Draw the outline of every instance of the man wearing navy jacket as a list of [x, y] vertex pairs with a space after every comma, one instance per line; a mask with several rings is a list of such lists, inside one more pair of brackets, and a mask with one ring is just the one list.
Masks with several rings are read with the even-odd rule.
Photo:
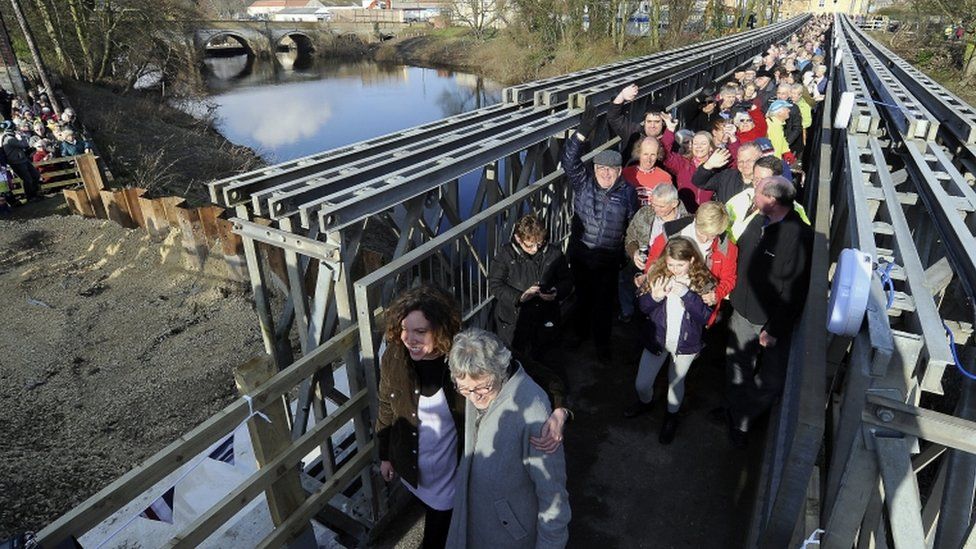
[[620, 153], [614, 150], [604, 150], [595, 155], [592, 168], [583, 163], [584, 143], [595, 127], [596, 114], [588, 110], [583, 113], [579, 127], [567, 138], [562, 155], [562, 167], [574, 191], [572, 228], [569, 246], [570, 266], [577, 294], [575, 321], [578, 339], [573, 343], [578, 344], [592, 332], [597, 351], [601, 358], [609, 360], [613, 307], [616, 301], [617, 275], [624, 259], [624, 237], [628, 224], [638, 208], [638, 198], [635, 190], [620, 177], [622, 160]]

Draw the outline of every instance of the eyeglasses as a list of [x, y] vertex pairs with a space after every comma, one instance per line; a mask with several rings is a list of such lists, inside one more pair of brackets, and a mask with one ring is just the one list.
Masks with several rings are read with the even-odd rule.
[[472, 394], [481, 397], [486, 395], [490, 393], [494, 388], [494, 384], [492, 383], [470, 389], [463, 388], [459, 386], [455, 382], [455, 388], [458, 393], [466, 397], [472, 395]]

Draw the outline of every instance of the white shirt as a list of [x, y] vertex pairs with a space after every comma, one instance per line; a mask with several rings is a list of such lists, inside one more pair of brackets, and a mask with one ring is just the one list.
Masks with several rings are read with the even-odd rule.
[[428, 506], [441, 511], [453, 509], [458, 457], [457, 448], [458, 440], [453, 418], [443, 390], [441, 389], [429, 398], [421, 395], [419, 399], [417, 415], [419, 421], [418, 436], [418, 486], [414, 488], [404, 481], [404, 485]]

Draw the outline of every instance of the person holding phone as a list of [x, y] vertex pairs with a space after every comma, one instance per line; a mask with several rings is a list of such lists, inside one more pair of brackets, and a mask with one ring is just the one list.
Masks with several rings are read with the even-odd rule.
[[499, 250], [489, 268], [489, 286], [496, 299], [494, 311], [497, 333], [505, 345], [515, 351], [526, 353], [539, 362], [558, 338], [560, 319], [560, 301], [568, 295], [572, 288], [572, 280], [566, 259], [560, 249], [547, 243], [547, 229], [540, 219], [532, 213], [519, 219], [514, 228], [511, 241]]

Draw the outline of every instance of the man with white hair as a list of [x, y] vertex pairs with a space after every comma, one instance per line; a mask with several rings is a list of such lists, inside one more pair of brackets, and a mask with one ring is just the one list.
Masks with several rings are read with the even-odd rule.
[[713, 410], [709, 415], [712, 420], [727, 422], [731, 442], [736, 448], [747, 444], [747, 433], [757, 418], [767, 411], [781, 392], [785, 381], [792, 331], [801, 314], [808, 290], [810, 259], [813, 243], [813, 231], [801, 218], [794, 208], [795, 192], [793, 185], [781, 177], [774, 176], [763, 180], [758, 186], [754, 201], [760, 214], [752, 219], [738, 241], [737, 283], [729, 297], [734, 311], [730, 318], [726, 368], [727, 372], [726, 407]]

